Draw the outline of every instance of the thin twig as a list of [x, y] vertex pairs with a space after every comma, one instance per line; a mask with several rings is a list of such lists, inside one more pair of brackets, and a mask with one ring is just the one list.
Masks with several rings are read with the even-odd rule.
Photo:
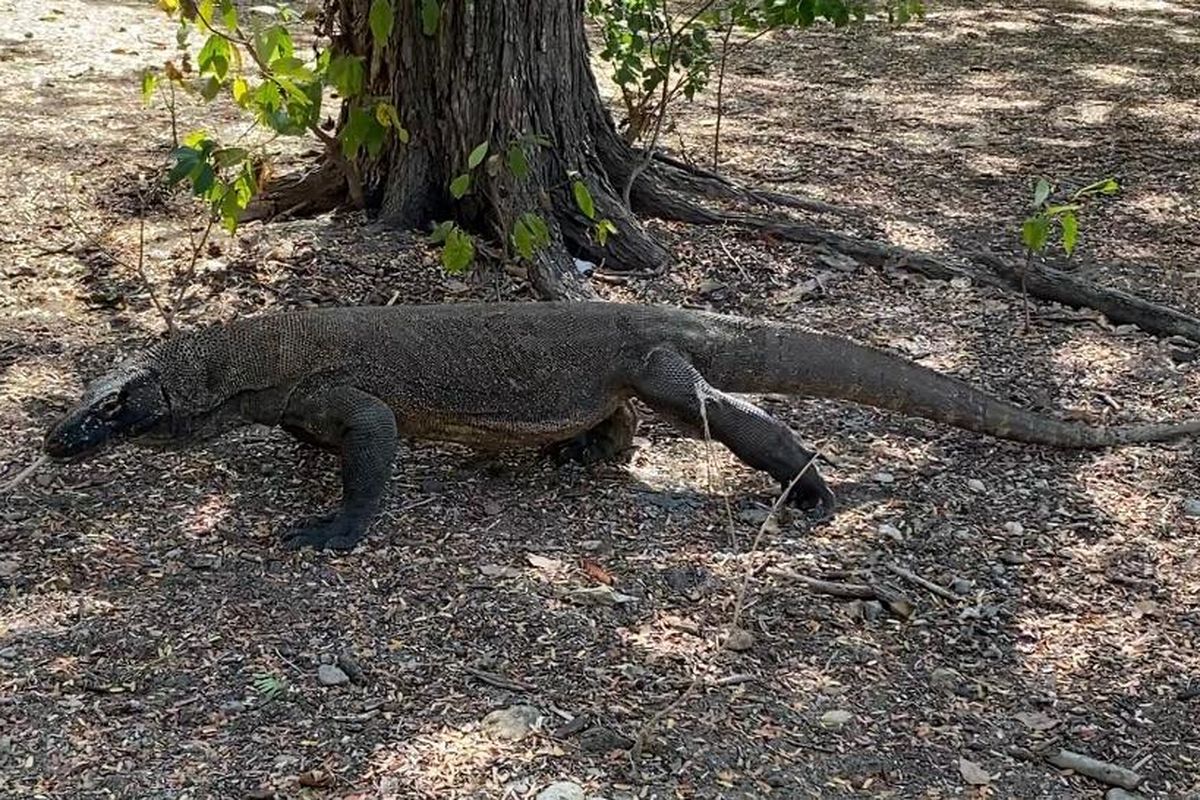
[[961, 598], [953, 592], [932, 582], [925, 578], [895, 564], [886, 565], [888, 570], [902, 579], [919, 586], [949, 601], [957, 603]]
[[49, 456], [42, 454], [32, 463], [23, 469], [7, 482], [0, 486], [0, 494], [6, 494], [12, 491], [22, 483], [40, 467], [49, 460]]
[[[138, 252], [136, 271], [141, 281], [146, 287], [152, 303], [166, 324], [169, 335], [176, 333], [176, 327], [172, 313], [161, 304], [153, 285], [145, 271], [144, 264], [144, 255], [145, 251], [144, 240], [145, 226], [144, 203], [142, 196], [139, 192], [139, 229]], [[178, 303], [174, 303], [174, 308], [178, 308]]]
[[719, 164], [721, 127], [723, 116], [723, 92], [729, 48], [729, 43], [734, 27], [731, 19], [722, 39], [716, 96], [716, 118], [712, 152], [712, 170], [718, 170]]

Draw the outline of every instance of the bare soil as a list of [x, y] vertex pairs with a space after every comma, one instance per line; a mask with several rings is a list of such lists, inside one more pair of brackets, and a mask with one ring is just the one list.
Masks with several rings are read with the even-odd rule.
[[[337, 500], [336, 462], [273, 431], [251, 430], [183, 453], [116, 449], [88, 463], [43, 469], [0, 501], [0, 792], [3, 797], [288, 798], [532, 798], [552, 781], [572, 781], [599, 798], [918, 797], [1102, 798], [1107, 786], [1047, 765], [1040, 754], [1060, 746], [1141, 772], [1145, 798], [1200, 797], [1200, 509], [1195, 442], [1082, 454], [1013, 445], [838, 402], [766, 397], [765, 403], [838, 461], [827, 472], [844, 505], [831, 523], [790, 516], [751, 553], [773, 487], [726, 454], [651, 421], [629, 467], [558, 468], [533, 453], [496, 457], [421, 443], [404, 449], [386, 510], [364, 546], [348, 555], [283, 552], [276, 540], [282, 527]], [[1200, 309], [1200, 12], [1169, 0], [982, 4], [936, 1], [927, 20], [894, 33], [881, 26], [771, 36], [739, 49], [730, 63], [721, 165], [730, 175], [862, 208], [865, 233], [935, 252], [988, 241], [1008, 249], [1035, 175], [1078, 185], [1113, 174], [1123, 193], [1086, 210], [1080, 271], [1192, 312]], [[0, 0], [0, 243], [0, 412], [2, 481], [36, 458], [42, 430], [88, 378], [163, 332], [144, 283], [130, 268], [144, 215], [146, 271], [162, 296], [202, 225], [187, 197], [156, 188], [171, 140], [165, 112], [141, 107], [136, 76], [174, 48], [173, 29], [148, 2]], [[1037, 303], [1026, 334], [1018, 296], [837, 262], [818, 252], [732, 231], [653, 224], [680, 260], [664, 277], [598, 286], [612, 300], [674, 303], [794, 321], [894, 349], [1025, 405], [1102, 422], [1181, 419], [1200, 415], [1200, 367], [1171, 360], [1166, 344], [1088, 315]], [[178, 317], [186, 325], [290, 306], [529, 297], [525, 284], [491, 267], [463, 281], [443, 274], [427, 244], [346, 213], [222, 233], [204, 253]], [[910, 616], [808, 591], [786, 574], [893, 585], [914, 605]], [[715, 114], [712, 94], [679, 109], [664, 142], [679, 155], [707, 163]], [[491, 710], [532, 704], [545, 719], [517, 743], [493, 739], [481, 723]], [[753, 638], [740, 653], [717, 648], [745, 570], [754, 569], [743, 622]], [[590, 606], [569, 592], [609, 581], [627, 602]], [[897, 578], [888, 566], [902, 566], [955, 594], [954, 601]], [[627, 745], [663, 708], [663, 714], [634, 770]], [[338, 658], [351, 683], [325, 687], [317, 670]], [[217, 108], [221, 129], [236, 137], [246, 126], [233, 109]], [[201, 110], [182, 102], [180, 130], [201, 125]]]

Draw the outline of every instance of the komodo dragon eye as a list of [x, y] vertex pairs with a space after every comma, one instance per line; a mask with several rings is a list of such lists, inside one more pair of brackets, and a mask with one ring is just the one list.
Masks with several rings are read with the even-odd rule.
[[123, 390], [119, 392], [107, 395], [96, 403], [96, 410], [99, 415], [105, 418], [111, 418], [117, 415], [121, 411], [124, 406], [126, 398], [126, 392]]

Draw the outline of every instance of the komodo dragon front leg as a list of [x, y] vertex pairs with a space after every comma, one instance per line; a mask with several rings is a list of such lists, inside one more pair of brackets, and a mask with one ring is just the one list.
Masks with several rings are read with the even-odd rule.
[[370, 523], [378, 511], [385, 487], [390, 477], [398, 441], [396, 420], [393, 411], [381, 400], [363, 391], [342, 386], [312, 394], [296, 393], [288, 402], [281, 419], [281, 426], [306, 441], [339, 452], [341, 457], [343, 495], [340, 509], [323, 517], [309, 521], [285, 534], [284, 543], [290, 550], [310, 546], [319, 549], [350, 550], [365, 534]]
[[[822, 506], [827, 512], [833, 509], [834, 497], [813, 463], [816, 454], [802, 446], [796, 434], [787, 425], [751, 403], [724, 393], [711, 386], [688, 360], [673, 350], [658, 348], [648, 355], [633, 383], [634, 393], [653, 409], [674, 421], [690, 433], [703, 432], [705, 416], [711, 436], [726, 446], [744, 463], [769, 474], [784, 487], [788, 486], [801, 470], [805, 470], [789, 497], [790, 501], [804, 508]], [[703, 416], [700, 405], [702, 397], [704, 404]]]

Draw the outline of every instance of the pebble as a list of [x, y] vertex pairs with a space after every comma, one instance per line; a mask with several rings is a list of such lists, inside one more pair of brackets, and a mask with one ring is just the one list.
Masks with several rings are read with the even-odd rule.
[[825, 712], [820, 719], [820, 724], [827, 729], [837, 730], [842, 728], [853, 719], [853, 714], [849, 711], [838, 709]]
[[20, 568], [20, 563], [18, 560], [0, 560], [0, 577], [9, 578], [17, 574]]
[[974, 587], [974, 585], [972, 581], [962, 578], [954, 578], [951, 584], [951, 588], [956, 594], [963, 595], [967, 595], [971, 593]]
[[1184, 500], [1183, 507], [1183, 511], [1184, 515], [1193, 518], [1200, 518], [1200, 498], [1188, 498]]
[[568, 781], [559, 781], [550, 785], [537, 794], [536, 800], [585, 800], [585, 794], [583, 789], [579, 784]]
[[633, 746], [634, 741], [604, 726], [591, 726], [580, 735], [580, 746], [583, 751], [594, 753], [608, 753], [615, 750], [627, 750]]
[[887, 537], [898, 543], [902, 543], [904, 539], [902, 532], [896, 526], [889, 524], [884, 524], [879, 526], [878, 531], [879, 534]]
[[983, 493], [986, 489], [985, 484], [981, 481], [977, 479], [971, 479], [967, 481], [967, 486], [970, 491], [977, 493]]
[[349, 676], [340, 668], [331, 664], [321, 664], [318, 668], [318, 679], [321, 684], [327, 686], [337, 686], [346, 684], [350, 682]]
[[1020, 535], [1024, 533], [1024, 527], [1020, 522], [1010, 521], [1003, 524], [1004, 530], [1011, 535]]
[[944, 690], [952, 690], [956, 689], [960, 681], [961, 677], [956, 671], [950, 668], [942, 667], [938, 667], [931, 672], [929, 682], [933, 688]]
[[531, 734], [542, 717], [540, 710], [530, 705], [517, 705], [506, 708], [494, 710], [485, 716], [482, 721], [482, 731], [490, 738], [511, 741], [518, 741], [525, 738]]
[[1027, 555], [1013, 551], [1004, 551], [999, 554], [998, 558], [1004, 563], [1010, 565], [1019, 565], [1028, 563], [1030, 559]]
[[734, 628], [728, 635], [725, 640], [724, 645], [726, 649], [737, 652], [743, 652], [752, 648], [755, 641], [755, 636], [750, 631], [740, 628]]
[[348, 650], [343, 650], [337, 657], [336, 665], [345, 673], [352, 682], [359, 683], [363, 682], [364, 674], [362, 668], [352, 651]]
[[1143, 800], [1143, 796], [1139, 794], [1131, 792], [1119, 787], [1115, 787], [1108, 790], [1105, 796], [1105, 800]]
[[237, 714], [243, 712], [245, 709], [245, 705], [240, 701], [233, 700], [235, 701], [226, 701], [220, 705], [220, 711], [227, 714]]
[[895, 477], [893, 474], [886, 472], [877, 472], [872, 477], [877, 483], [884, 484], [891, 484], [895, 482]]

